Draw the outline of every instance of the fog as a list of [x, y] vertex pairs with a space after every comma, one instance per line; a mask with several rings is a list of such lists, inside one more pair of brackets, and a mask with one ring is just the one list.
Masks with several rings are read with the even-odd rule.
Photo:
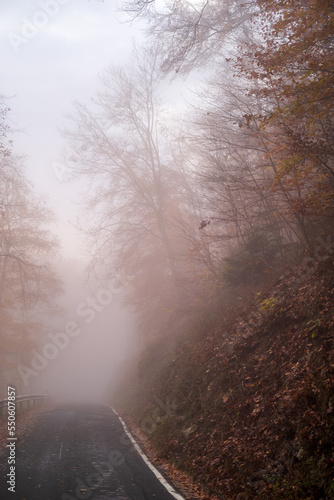
[[[49, 275], [24, 277], [21, 291], [13, 303], [9, 294], [7, 310], [12, 310], [9, 324], [4, 323], [4, 332], [21, 345], [3, 353], [5, 360], [1, 391], [5, 392], [6, 383], [17, 383], [21, 394], [48, 393], [57, 398], [110, 400], [124, 374], [136, 364], [141, 351], [139, 339], [145, 338], [144, 347], [155, 336], [168, 315], [170, 285], [164, 286], [161, 281], [168, 268], [166, 250], [169, 244], [165, 237], [164, 248], [155, 245], [154, 239], [149, 241], [145, 232], [137, 235], [138, 247], [131, 250], [132, 256], [122, 268], [119, 247], [128, 243], [114, 236], [114, 249], [103, 237], [101, 217], [105, 217], [98, 201], [93, 200], [92, 177], [67, 175], [76, 146], [64, 129], [74, 130], [68, 116], [75, 113], [74, 101], [93, 109], [92, 99], [101, 88], [101, 79], [109, 65], [134, 67], [137, 56], [133, 56], [134, 45], [140, 53], [145, 46], [143, 30], [145, 21], [131, 22], [115, 1], [33, 1], [28, 3], [23, 1], [2, 5], [1, 34], [4, 42], [1, 47], [2, 73], [0, 94], [3, 98], [3, 107], [11, 108], [5, 117], [13, 163], [21, 166], [23, 183], [32, 182], [32, 192], [23, 203], [35, 203], [34, 212], [49, 207], [55, 215], [55, 219], [40, 227], [38, 222], [22, 218], [22, 227], [36, 228], [35, 248], [31, 250], [20, 240], [20, 257], [26, 255], [26, 265], [49, 268]], [[192, 78], [187, 81], [183, 78], [173, 81], [169, 78], [159, 82], [159, 91], [163, 100], [161, 111], [167, 121], [183, 109], [185, 102], [184, 92]], [[3, 271], [4, 286], [15, 288], [14, 275], [20, 271], [14, 267], [9, 271], [5, 261]], [[53, 254], [42, 256], [41, 250], [55, 235], [60, 245]], [[125, 137], [133, 133], [116, 120], [116, 126], [108, 125], [110, 132]], [[131, 287], [123, 277], [128, 274], [144, 276], [142, 285]], [[124, 211], [123, 220], [111, 213], [106, 218], [116, 217], [119, 223], [129, 225], [136, 215]], [[137, 215], [143, 210], [142, 217], [151, 219], [152, 215], [139, 199]], [[149, 155], [148, 144], [138, 145], [138, 155]], [[75, 160], [74, 170], [80, 170], [86, 160], [82, 157]], [[85, 138], [78, 151], [84, 152], [90, 145]], [[21, 324], [25, 334], [13, 333], [17, 324]], [[145, 254], [152, 254], [148, 262], [140, 264]], [[16, 182], [13, 177], [8, 190], [16, 189]], [[29, 290], [37, 286], [39, 291], [33, 297]], [[122, 204], [121, 196], [116, 203], [116, 212]], [[100, 190], [98, 175], [93, 184]], [[145, 279], [151, 274], [155, 284]], [[150, 172], [144, 169], [143, 176], [151, 176]], [[18, 217], [14, 209], [9, 217]], [[15, 234], [10, 236], [13, 241], [19, 237]], [[49, 305], [42, 304], [46, 297]], [[137, 315], [141, 308], [143, 317]]]
[[[25, 155], [25, 166], [28, 178], [32, 181], [37, 195], [43, 197], [56, 215], [57, 219], [52, 225], [52, 231], [60, 239], [61, 253], [52, 264], [61, 277], [64, 294], [53, 299], [56, 312], [45, 312], [36, 305], [24, 315], [40, 323], [38, 329], [29, 334], [36, 344], [12, 354], [4, 353], [8, 367], [2, 378], [2, 389], [5, 394], [5, 384], [16, 382], [22, 394], [43, 393], [47, 392], [59, 398], [90, 398], [107, 400], [119, 380], [125, 365], [138, 353], [132, 309], [124, 306], [124, 288], [111, 293], [105, 304], [98, 304], [94, 315], [89, 316], [90, 305], [83, 306], [81, 318], [76, 310], [103, 290], [102, 283], [88, 281], [87, 267], [90, 258], [82, 233], [77, 227], [83, 188], [83, 182], [66, 184], [58, 177], [55, 165], [61, 162], [65, 141], [59, 131], [66, 123], [66, 114], [71, 113], [74, 99], [89, 102], [97, 87], [99, 75], [110, 62], [122, 64], [131, 52], [134, 39], [138, 42], [141, 38], [139, 27], [125, 23], [125, 16], [119, 12], [115, 1], [102, 2], [74, 0], [67, 2], [41, 2], [37, 1], [6, 3], [1, 6], [1, 49], [2, 73], [0, 90], [11, 110], [7, 118], [8, 124], [14, 131], [14, 152]], [[80, 333], [70, 338], [63, 332], [69, 322], [76, 322]], [[43, 354], [43, 348], [49, 345], [49, 360]], [[61, 346], [56, 347], [58, 337]]]
[[[147, 2], [152, 8], [147, 20], [144, 0], [131, 4], [140, 10], [131, 23], [123, 2], [78, 0], [20, 0], [2, 5], [1, 46], [2, 77], [0, 90], [1, 216], [0, 307], [3, 345], [1, 391], [5, 393], [6, 384], [17, 383], [21, 393], [46, 392], [60, 398], [95, 398], [109, 402], [125, 375], [132, 371], [135, 385], [142, 364], [153, 379], [179, 338], [199, 318], [206, 322], [223, 304], [227, 311], [256, 293], [272, 275], [302, 253], [301, 248], [315, 236], [317, 223], [299, 217], [304, 201], [291, 199], [283, 184], [275, 186], [277, 151], [270, 149], [277, 139], [263, 133], [261, 118], [273, 104], [265, 95], [259, 98], [261, 82], [253, 89], [254, 72], [239, 68], [240, 47], [248, 47], [250, 32], [256, 41], [261, 39], [261, 25], [249, 24], [253, 6], [244, 4], [229, 11], [229, 2], [215, 12], [215, 2], [187, 2], [174, 19], [174, 6], [168, 15], [162, 2]], [[260, 121], [252, 131], [249, 121], [256, 116]], [[156, 354], [144, 358], [151, 347]], [[244, 67], [252, 68], [252, 59]]]
[[[69, 400], [95, 400], [104, 401], [108, 400], [120, 381], [125, 366], [135, 362], [138, 350], [133, 313], [129, 308], [124, 306], [124, 296], [126, 287], [116, 280], [112, 283], [111, 291], [95, 282], [94, 287], [85, 285], [84, 280], [85, 273], [80, 261], [72, 260], [64, 261], [61, 267], [66, 292], [59, 302], [64, 307], [64, 314], [52, 322], [49, 329], [44, 335], [39, 349], [41, 353], [48, 343], [61, 346], [54, 358], [48, 361], [48, 366], [36, 376], [31, 377], [31, 383], [37, 391], [43, 393], [47, 392], [57, 398]], [[65, 334], [69, 324], [76, 324], [73, 330], [77, 333], [72, 337]]]

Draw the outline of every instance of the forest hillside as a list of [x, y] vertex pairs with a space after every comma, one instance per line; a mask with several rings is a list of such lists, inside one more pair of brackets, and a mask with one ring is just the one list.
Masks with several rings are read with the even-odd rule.
[[334, 273], [332, 257], [322, 251], [322, 260], [310, 259], [302, 266], [281, 276], [266, 293], [257, 294], [253, 304], [249, 305], [236, 317], [227, 321], [224, 309], [209, 329], [204, 322], [187, 331], [161, 371], [157, 370], [152, 382], [152, 366], [158, 366], [157, 355], [166, 356], [166, 345], [162, 340], [144, 354], [140, 368], [140, 378], [136, 406], [126, 410], [154, 444], [160, 458], [169, 460], [190, 475], [203, 486], [211, 498], [262, 498], [307, 499], [334, 498], [333, 452], [334, 432], [333, 398], [334, 378], [333, 334], [334, 330]]

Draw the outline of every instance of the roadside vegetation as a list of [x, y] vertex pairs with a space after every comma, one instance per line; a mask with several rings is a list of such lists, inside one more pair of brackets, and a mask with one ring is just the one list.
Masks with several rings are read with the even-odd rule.
[[[228, 321], [223, 306], [219, 318], [209, 327], [195, 325], [187, 331], [162, 370], [157, 369], [156, 356], [156, 350], [166, 351], [165, 342], [159, 342], [142, 357], [136, 404], [123, 400], [123, 406], [153, 443], [159, 458], [167, 459], [187, 473], [206, 490], [211, 498], [246, 498], [326, 499], [334, 498], [333, 452], [334, 432], [334, 359], [333, 355], [334, 307], [334, 279], [333, 258], [329, 258], [322, 262], [317, 262], [311, 270], [301, 266], [293, 272], [288, 272], [278, 278], [274, 285], [260, 295], [254, 295], [254, 301]], [[152, 366], [156, 366], [156, 370], [152, 378]]]

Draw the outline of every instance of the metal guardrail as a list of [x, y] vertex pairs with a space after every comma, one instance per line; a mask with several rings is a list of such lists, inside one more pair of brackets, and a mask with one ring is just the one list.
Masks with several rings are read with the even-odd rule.
[[[15, 404], [16, 410], [20, 408], [24, 409], [44, 404], [49, 397], [49, 395], [33, 394], [31, 395], [27, 395], [17, 396], [15, 399]], [[5, 415], [7, 412], [8, 403], [8, 399], [0, 400], [0, 415]]]

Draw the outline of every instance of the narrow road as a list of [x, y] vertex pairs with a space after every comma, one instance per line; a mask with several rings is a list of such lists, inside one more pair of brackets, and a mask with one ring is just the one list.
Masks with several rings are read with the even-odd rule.
[[[70, 405], [57, 408], [42, 413], [30, 434], [25, 437], [19, 436], [16, 445], [16, 484], [15, 493], [8, 491], [7, 477], [3, 471], [0, 486], [0, 498], [20, 500], [100, 500], [104, 499], [125, 500], [169, 500], [182, 497], [167, 490], [136, 450], [125, 432], [119, 419], [112, 409], [98, 405], [86, 405], [74, 406]], [[5, 472], [9, 472], [8, 464]]]

